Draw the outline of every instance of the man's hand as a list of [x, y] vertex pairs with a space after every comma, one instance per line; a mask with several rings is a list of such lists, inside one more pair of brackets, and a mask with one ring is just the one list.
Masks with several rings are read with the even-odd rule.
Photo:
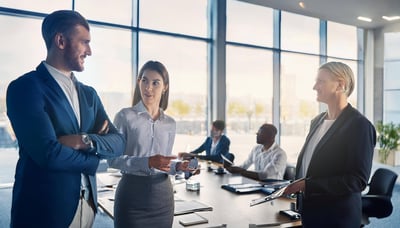
[[156, 155], [149, 157], [149, 167], [152, 168], [158, 169], [163, 171], [168, 172], [170, 171], [170, 161], [177, 158], [176, 156], [169, 156]]
[[240, 174], [244, 171], [246, 170], [242, 168], [237, 166], [226, 166], [226, 168], [224, 164], [224, 167], [231, 173], [238, 173]]
[[90, 146], [83, 143], [82, 139], [82, 135], [78, 135], [74, 134], [75, 135], [70, 135], [60, 136], [58, 139], [59, 142], [64, 145], [72, 148], [75, 150], [84, 150], [89, 149]]

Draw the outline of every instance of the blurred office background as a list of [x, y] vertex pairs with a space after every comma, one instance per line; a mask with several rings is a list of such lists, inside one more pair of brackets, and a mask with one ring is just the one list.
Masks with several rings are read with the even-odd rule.
[[[85, 60], [85, 71], [76, 74], [79, 80], [92, 86], [97, 90], [111, 119], [121, 108], [130, 106], [138, 69], [148, 60], [158, 60], [165, 64], [170, 74], [170, 104], [167, 112], [177, 120], [177, 134], [173, 152], [190, 151], [200, 145], [208, 134], [211, 122], [217, 119], [224, 119], [227, 123], [226, 133], [231, 140], [231, 152], [236, 155], [236, 163], [243, 161], [256, 142], [256, 132], [262, 123], [269, 122], [278, 127], [277, 141], [287, 151], [289, 162], [294, 165], [306, 135], [311, 118], [326, 108], [315, 101], [316, 93], [312, 90], [318, 66], [327, 61], [343, 61], [353, 69], [356, 79], [356, 89], [348, 100], [374, 123], [379, 121], [400, 123], [400, 107], [396, 101], [400, 99], [400, 20], [384, 20], [382, 16], [392, 19], [400, 15], [400, 0], [340, 0], [336, 1], [320, 0], [304, 0], [302, 7], [298, 0], [241, 0], [120, 0], [116, 1], [96, 0], [42, 0], [38, 1], [0, 0], [0, 24], [3, 32], [0, 38], [0, 55], [2, 62], [0, 66], [0, 162], [0, 190], [10, 194], [17, 155], [17, 144], [6, 115], [5, 95], [8, 84], [19, 76], [35, 68], [46, 57], [46, 50], [41, 35], [41, 22], [47, 14], [60, 9], [73, 9], [83, 14], [90, 21], [92, 55]], [[370, 17], [372, 22], [358, 20], [357, 16]], [[11, 199], [1, 198], [7, 205]], [[8, 211], [0, 214], [7, 217]]]

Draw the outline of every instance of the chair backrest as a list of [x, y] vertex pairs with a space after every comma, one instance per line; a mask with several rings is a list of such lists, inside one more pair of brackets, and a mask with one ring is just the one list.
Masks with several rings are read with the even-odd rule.
[[287, 164], [285, 171], [283, 179], [286, 180], [291, 180], [291, 181], [295, 180], [296, 174], [296, 168], [294, 166], [288, 165]]
[[383, 195], [391, 197], [393, 191], [394, 185], [398, 176], [396, 173], [388, 169], [384, 168], [378, 168], [374, 173], [369, 184], [369, 190], [367, 194], [368, 195]]

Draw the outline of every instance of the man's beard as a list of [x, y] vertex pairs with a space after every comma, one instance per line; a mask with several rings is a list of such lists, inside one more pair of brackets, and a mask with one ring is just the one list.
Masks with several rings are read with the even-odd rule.
[[84, 66], [79, 63], [80, 58], [78, 57], [80, 56], [76, 56], [74, 51], [72, 47], [71, 49], [71, 45], [67, 44], [65, 51], [65, 56], [64, 54], [65, 61], [69, 69], [72, 71], [82, 72], [84, 70]]

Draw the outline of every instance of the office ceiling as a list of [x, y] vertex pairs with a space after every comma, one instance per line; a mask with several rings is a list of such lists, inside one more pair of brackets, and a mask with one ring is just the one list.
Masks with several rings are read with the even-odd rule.
[[[377, 28], [394, 23], [400, 23], [400, 20], [392, 21], [387, 21], [381, 18], [384, 16], [400, 16], [400, 0], [302, 0], [305, 5], [304, 9], [299, 6], [300, 0], [240, 0], [242, 1], [265, 6], [276, 9], [280, 9], [285, 11], [309, 16], [355, 26], [362, 28], [369, 29]], [[372, 19], [372, 22], [361, 21], [356, 18], [359, 16], [364, 16]]]

